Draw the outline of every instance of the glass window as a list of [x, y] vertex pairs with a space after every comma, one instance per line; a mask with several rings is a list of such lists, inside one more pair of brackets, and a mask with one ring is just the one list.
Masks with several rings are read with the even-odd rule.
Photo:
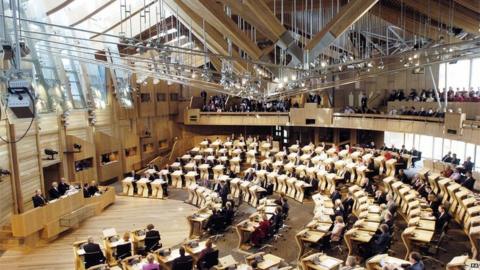
[[477, 145], [476, 148], [476, 155], [474, 159], [475, 167], [476, 168], [478, 169], [476, 170], [480, 170], [480, 145]]
[[463, 162], [465, 154], [465, 142], [453, 140], [452, 141], [451, 143], [452, 153], [455, 153], [457, 156], [457, 158], [461, 159], [462, 163]]
[[448, 87], [452, 87], [456, 92], [457, 88], [462, 91], [464, 87], [467, 90], [469, 86], [470, 64], [470, 60], [469, 59], [465, 60], [460, 60], [455, 63], [447, 63], [447, 79], [446, 83]]
[[446, 63], [444, 63], [439, 65], [439, 79], [438, 88], [441, 90], [445, 88], [446, 89], [448, 88], [446, 84]]
[[433, 137], [431, 136], [420, 135], [420, 144], [418, 149], [422, 152], [422, 157], [428, 158], [432, 158], [433, 154]]
[[442, 157], [446, 155], [448, 152], [452, 151], [451, 142], [451, 140], [449, 139], [444, 139], [443, 146], [443, 148]]
[[467, 157], [471, 157], [473, 162], [474, 159], [475, 161], [475, 145], [470, 143], [468, 143], [466, 144], [464, 160], [466, 160]]
[[420, 135], [416, 134], [414, 136], [414, 145], [416, 149], [420, 149]]
[[479, 77], [480, 71], [480, 58], [476, 58], [472, 60], [471, 84], [471, 85], [469, 86], [474, 87], [475, 90], [479, 88], [480, 86], [480, 75]]
[[385, 132], [384, 137], [384, 141], [387, 146], [390, 147], [393, 145], [398, 148], [403, 144], [404, 144], [404, 133], [394, 132]]
[[413, 143], [414, 139], [414, 134], [410, 133], [405, 133], [405, 137], [404, 144], [406, 149], [412, 149], [414, 145]]
[[443, 156], [443, 151], [442, 153], [443, 147], [441, 147], [443, 143], [443, 138], [437, 137], [435, 137], [434, 140], [433, 155], [433, 159], [441, 160]]

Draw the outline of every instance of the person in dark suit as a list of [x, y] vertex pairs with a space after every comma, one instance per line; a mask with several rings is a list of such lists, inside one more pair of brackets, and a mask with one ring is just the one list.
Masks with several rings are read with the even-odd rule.
[[229, 188], [225, 181], [223, 179], [220, 183], [219, 195], [222, 201], [222, 205], [224, 208], [227, 201], [227, 198], [230, 192]]
[[431, 193], [427, 195], [427, 197], [428, 203], [431, 209], [434, 216], [438, 216], [438, 208], [441, 203], [441, 200], [438, 200], [436, 195], [432, 193]]
[[374, 199], [375, 200], [373, 201], [379, 205], [383, 204], [387, 202], [386, 199], [386, 194], [382, 191], [379, 189], [375, 191]]
[[443, 156], [441, 161], [448, 163], [450, 163], [452, 160], [451, 151], [449, 151], [444, 157]]
[[205, 244], [205, 248], [201, 251], [197, 260], [197, 268], [200, 269], [201, 269], [201, 264], [203, 261], [206, 255], [207, 255], [210, 253], [215, 251], [213, 248], [213, 243], [211, 240], [207, 240], [207, 241]]
[[172, 270], [192, 270], [193, 268], [193, 258], [189, 255], [185, 255], [185, 251], [184, 247], [180, 247], [179, 250], [179, 252], [180, 256], [173, 261], [172, 264]]
[[100, 245], [95, 243], [92, 237], [88, 237], [87, 243], [83, 245], [83, 249], [85, 252], [85, 268], [88, 269], [88, 268], [105, 262], [105, 257], [100, 247]]
[[353, 196], [351, 192], [349, 192], [348, 191], [347, 196], [343, 202], [344, 203], [342, 203], [347, 216], [351, 213], [353, 208], [354, 202]]
[[58, 184], [57, 182], [52, 182], [52, 186], [49, 191], [49, 198], [50, 200], [54, 200], [60, 198], [62, 195], [59, 189]]
[[46, 199], [42, 194], [40, 189], [38, 189], [35, 191], [35, 195], [32, 198], [33, 203], [34, 207], [35, 208], [43, 206], [47, 204], [48, 203]]
[[96, 193], [99, 193], [98, 184], [97, 185], [96, 181], [92, 181], [88, 189], [90, 196], [95, 196]]
[[459, 165], [460, 161], [460, 159], [456, 157], [458, 156], [454, 153], [452, 156], [452, 158], [451, 163], [455, 165]]
[[466, 172], [471, 172], [473, 170], [474, 164], [471, 160], [471, 159], [470, 155], [469, 158], [468, 156], [462, 165], [463, 166], [463, 170]]
[[148, 224], [147, 226], [147, 230], [145, 234], [145, 249], [148, 253], [149, 252], [153, 251], [161, 247], [161, 244], [158, 242], [162, 239], [161, 238], [159, 231], [154, 229], [154, 225], [152, 224]]
[[380, 231], [379, 235], [378, 233], [373, 236], [373, 242], [371, 242], [371, 246], [370, 246], [373, 253], [373, 255], [384, 253], [387, 251], [391, 241], [391, 236], [389, 233], [389, 228], [387, 224], [383, 224], [381, 225], [380, 226]]
[[462, 182], [462, 186], [463, 186], [473, 191], [475, 182], [476, 180], [473, 178], [472, 173], [471, 171], [467, 171], [465, 180]]
[[86, 198], [91, 197], [89, 191], [89, 185], [90, 184], [86, 183], [84, 184], [82, 189], [84, 198]]
[[438, 212], [437, 219], [435, 225], [435, 231], [437, 232], [441, 232], [441, 231], [445, 225], [445, 224], [449, 222], [451, 218], [450, 214], [448, 213], [443, 205], [440, 205], [438, 208]]
[[409, 256], [409, 263], [410, 261], [411, 265], [405, 267], [404, 269], [407, 270], [425, 270], [425, 266], [422, 260], [422, 256], [417, 252], [411, 252]]
[[338, 199], [341, 199], [341, 195], [339, 191], [335, 189], [331, 195], [330, 197], [333, 202], [334, 202]]
[[59, 192], [60, 190], [61, 195], [65, 195], [66, 193], [70, 188], [70, 186], [65, 179], [65, 178], [62, 177], [60, 180], [60, 182], [58, 186]]

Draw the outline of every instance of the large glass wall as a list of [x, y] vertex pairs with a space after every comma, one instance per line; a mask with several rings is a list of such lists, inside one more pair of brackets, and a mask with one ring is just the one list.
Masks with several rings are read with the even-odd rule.
[[459, 90], [467, 90], [472, 86], [476, 91], [480, 86], [480, 76], [477, 75], [480, 74], [480, 58], [475, 58], [471, 59], [461, 60], [454, 62], [440, 64], [439, 69], [439, 89], [452, 87], [454, 91]]
[[457, 156], [463, 162], [467, 157], [471, 157], [473, 162], [475, 160], [475, 169], [480, 171], [480, 145], [477, 145], [460, 141], [424, 135], [395, 132], [385, 132], [384, 137], [385, 144], [389, 146], [393, 145], [398, 148], [402, 145], [405, 145], [407, 149], [411, 149], [411, 146], [415, 146], [416, 149], [422, 152], [422, 157], [427, 158], [432, 158], [436, 160], [439, 160], [450, 151], [457, 154]]

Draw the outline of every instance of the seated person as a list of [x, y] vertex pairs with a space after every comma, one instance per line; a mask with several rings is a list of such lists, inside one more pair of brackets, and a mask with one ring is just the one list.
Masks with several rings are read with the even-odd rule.
[[449, 151], [444, 157], [443, 156], [441, 161], [448, 163], [451, 163], [452, 159], [451, 155], [451, 151]]
[[471, 172], [473, 170], [474, 164], [471, 160], [471, 158], [472, 157], [468, 156], [462, 165], [464, 171], [467, 172]]
[[152, 224], [148, 224], [147, 226], [147, 230], [145, 234], [145, 250], [148, 252], [154, 251], [162, 246], [159, 242], [160, 242], [161, 238], [159, 231], [154, 229], [154, 225]]
[[37, 189], [35, 192], [34, 197], [33, 195], [32, 200], [34, 207], [35, 208], [40, 207], [46, 205], [48, 203], [46, 199], [42, 194], [40, 189]]
[[322, 239], [322, 245], [325, 250], [325, 248], [329, 249], [330, 247], [330, 243], [333, 242], [339, 242], [342, 240], [342, 236], [345, 226], [344, 220], [342, 216], [336, 216], [332, 230], [325, 235]]
[[385, 253], [387, 252], [390, 245], [391, 240], [391, 236], [389, 232], [389, 228], [387, 224], [381, 224], [380, 226], [380, 230], [373, 236], [370, 248], [374, 255], [378, 254]]
[[460, 159], [456, 157], [458, 156], [454, 153], [452, 156], [452, 158], [451, 163], [455, 165], [459, 165], [460, 163]]
[[444, 226], [446, 226], [450, 220], [451, 218], [450, 214], [448, 213], [443, 205], [439, 205], [438, 208], [438, 213], [436, 217], [435, 228], [435, 232], [439, 233], [440, 232], [443, 230]]
[[374, 202], [380, 205], [386, 203], [386, 194], [382, 191], [379, 189], [377, 190], [376, 191], [374, 197]]
[[334, 203], [337, 199], [341, 199], [341, 195], [339, 191], [336, 188], [330, 196], [331, 199]]
[[250, 239], [251, 243], [255, 246], [259, 246], [267, 237], [270, 230], [270, 228], [271, 224], [266, 215], [262, 215], [262, 220], [257, 228], [255, 228], [254, 232], [252, 232]]
[[181, 248], [180, 246], [179, 251], [180, 256], [173, 261], [172, 264], [172, 270], [192, 270], [193, 268], [193, 258], [189, 255], [185, 255], [185, 250], [182, 246]]
[[92, 181], [91, 184], [88, 189], [90, 196], [95, 196], [97, 192], [98, 193], [100, 192], [98, 188], [98, 185], [96, 181]]
[[117, 248], [115, 257], [118, 261], [119, 260], [132, 256], [132, 244], [130, 241], [130, 234], [129, 232], [125, 232], [123, 236], [123, 243], [117, 245]]
[[61, 195], [65, 195], [70, 188], [70, 186], [67, 182], [65, 178], [62, 177], [60, 180], [60, 182], [58, 186], [58, 188], [60, 192]]
[[160, 270], [160, 266], [159, 264], [155, 262], [155, 258], [153, 254], [149, 254], [146, 256], [147, 262], [147, 263], [142, 266], [142, 270]]
[[227, 201], [227, 202], [224, 209], [223, 208], [225, 218], [226, 226], [229, 226], [233, 224], [233, 221], [235, 212], [231, 202], [229, 201]]
[[84, 198], [92, 197], [90, 195], [89, 188], [89, 184], [87, 183], [86, 182], [83, 186], [83, 194]]
[[58, 184], [59, 183], [55, 182], [56, 181], [52, 182], [52, 186], [49, 191], [49, 198], [50, 200], [54, 200], [60, 198], [62, 195], [59, 189]]
[[282, 212], [284, 216], [284, 219], [286, 219], [288, 215], [289, 209], [288, 199], [286, 197], [284, 193], [283, 192], [280, 196], [280, 198], [276, 200], [275, 201], [276, 204], [282, 207]]
[[476, 180], [473, 178], [471, 170], [466, 172], [466, 177], [461, 184], [463, 186], [473, 191], [474, 189], [474, 185]]
[[425, 268], [424, 264], [422, 260], [422, 256], [417, 252], [411, 252], [409, 256], [409, 260], [410, 264], [400, 265], [392, 263], [388, 263], [388, 262], [381, 265], [383, 270], [424, 270]]
[[217, 211], [214, 207], [212, 210], [212, 213], [205, 226], [205, 229], [209, 230], [212, 233], [222, 232], [225, 227], [224, 221], [224, 217], [220, 211]]
[[82, 246], [84, 247], [82, 247], [85, 252], [85, 268], [88, 269], [88, 268], [96, 265], [103, 264], [105, 261], [105, 257], [100, 247], [100, 245], [95, 243], [93, 239], [93, 237], [88, 237], [87, 243]]
[[404, 171], [404, 169], [400, 169], [399, 172], [398, 177], [397, 175], [398, 180], [406, 184], [411, 184], [411, 182], [409, 178], [407, 176]]
[[205, 247], [200, 253], [197, 262], [197, 268], [200, 269], [202, 268], [201, 265], [203, 262], [206, 256], [211, 253], [215, 251], [213, 248], [213, 243], [211, 240], [207, 240], [206, 244], [205, 242]]
[[353, 194], [349, 191], [347, 194], [347, 196], [343, 202], [342, 202], [345, 212], [347, 215], [351, 213], [352, 212], [354, 203]]

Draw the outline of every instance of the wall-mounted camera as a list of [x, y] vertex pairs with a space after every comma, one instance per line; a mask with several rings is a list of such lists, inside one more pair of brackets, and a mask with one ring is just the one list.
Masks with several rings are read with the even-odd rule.
[[53, 160], [55, 159], [55, 155], [58, 154], [58, 151], [57, 151], [50, 149], [46, 148], [48, 149], [44, 149], [44, 151], [45, 155], [50, 156], [45, 159], [47, 160]]

